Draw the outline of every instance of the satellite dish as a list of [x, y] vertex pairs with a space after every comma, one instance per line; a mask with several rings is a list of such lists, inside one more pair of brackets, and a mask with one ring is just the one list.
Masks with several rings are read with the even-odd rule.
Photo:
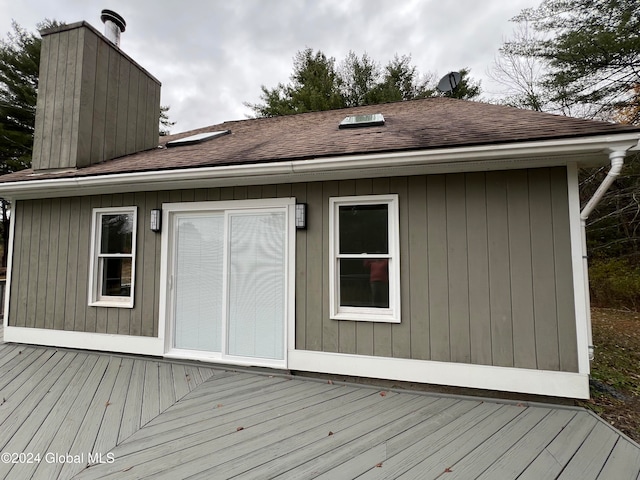
[[451, 72], [446, 75], [442, 77], [437, 86], [437, 88], [440, 92], [444, 93], [452, 91], [457, 87], [460, 82], [461, 78], [461, 74], [458, 72]]

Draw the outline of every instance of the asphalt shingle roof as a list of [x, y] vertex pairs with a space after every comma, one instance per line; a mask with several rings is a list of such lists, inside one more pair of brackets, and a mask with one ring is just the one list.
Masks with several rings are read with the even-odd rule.
[[[160, 148], [145, 151], [75, 170], [55, 173], [55, 178], [63, 178], [162, 170], [259, 163], [364, 154], [458, 147], [615, 134], [640, 131], [639, 127], [562, 116], [496, 105], [445, 98], [426, 99], [269, 118], [252, 119], [228, 122], [170, 136], [160, 138]], [[383, 113], [386, 125], [361, 128], [339, 129], [338, 125], [347, 115]], [[231, 134], [195, 145], [165, 148], [166, 142], [200, 133], [230, 129]], [[0, 177], [3, 182], [44, 178], [29, 169]]]

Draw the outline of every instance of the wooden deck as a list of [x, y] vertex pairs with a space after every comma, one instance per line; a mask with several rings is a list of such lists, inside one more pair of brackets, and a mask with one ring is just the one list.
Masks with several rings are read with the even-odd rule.
[[[15, 479], [132, 479], [321, 478], [332, 479], [425, 478], [465, 479], [638, 479], [640, 474], [640, 447], [587, 411], [577, 408], [515, 403], [379, 389], [349, 385], [149, 359], [0, 343], [0, 451], [5, 455], [0, 463], [0, 478]], [[27, 459], [33, 463], [6, 463], [7, 452], [19, 461]]]

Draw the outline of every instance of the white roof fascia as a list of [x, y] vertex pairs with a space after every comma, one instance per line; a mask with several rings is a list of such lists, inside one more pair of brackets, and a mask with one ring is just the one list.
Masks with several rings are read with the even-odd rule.
[[498, 144], [478, 146], [312, 158], [306, 160], [284, 161], [265, 163], [136, 172], [79, 177], [51, 178], [62, 172], [46, 172], [33, 174], [40, 177], [50, 177], [36, 180], [0, 183], [0, 197], [11, 199], [43, 198], [190, 188], [210, 188], [219, 186], [250, 185], [329, 180], [338, 179], [410, 175], [433, 173], [442, 173], [515, 169], [563, 165], [573, 161], [579, 164], [608, 163], [608, 152], [612, 150], [628, 150], [639, 145], [640, 133], [634, 132], [607, 136], [601, 135], [568, 139]]

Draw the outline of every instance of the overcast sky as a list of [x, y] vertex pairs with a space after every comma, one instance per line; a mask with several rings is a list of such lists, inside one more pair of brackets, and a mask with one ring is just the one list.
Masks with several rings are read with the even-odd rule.
[[4, 39], [11, 28], [12, 19], [29, 31], [35, 31], [37, 23], [46, 18], [71, 23], [84, 19], [103, 33], [100, 12], [104, 7], [115, 11], [125, 18], [127, 25], [121, 39], [121, 49], [162, 82], [162, 105], [170, 105], [169, 118], [176, 122], [172, 134], [225, 121], [247, 118], [253, 112], [242, 104], [259, 102], [260, 86], [274, 87], [280, 82], [289, 82], [294, 54], [307, 47], [322, 51], [340, 62], [350, 50], [361, 56], [364, 52], [384, 66], [395, 54], [409, 54], [420, 73], [440, 77], [453, 70], [469, 67], [473, 78], [481, 80], [485, 97], [500, 91], [486, 75], [500, 47], [515, 27], [509, 20], [524, 8], [536, 6], [541, 2], [534, 0], [190, 0], [0, 0], [0, 34]]

